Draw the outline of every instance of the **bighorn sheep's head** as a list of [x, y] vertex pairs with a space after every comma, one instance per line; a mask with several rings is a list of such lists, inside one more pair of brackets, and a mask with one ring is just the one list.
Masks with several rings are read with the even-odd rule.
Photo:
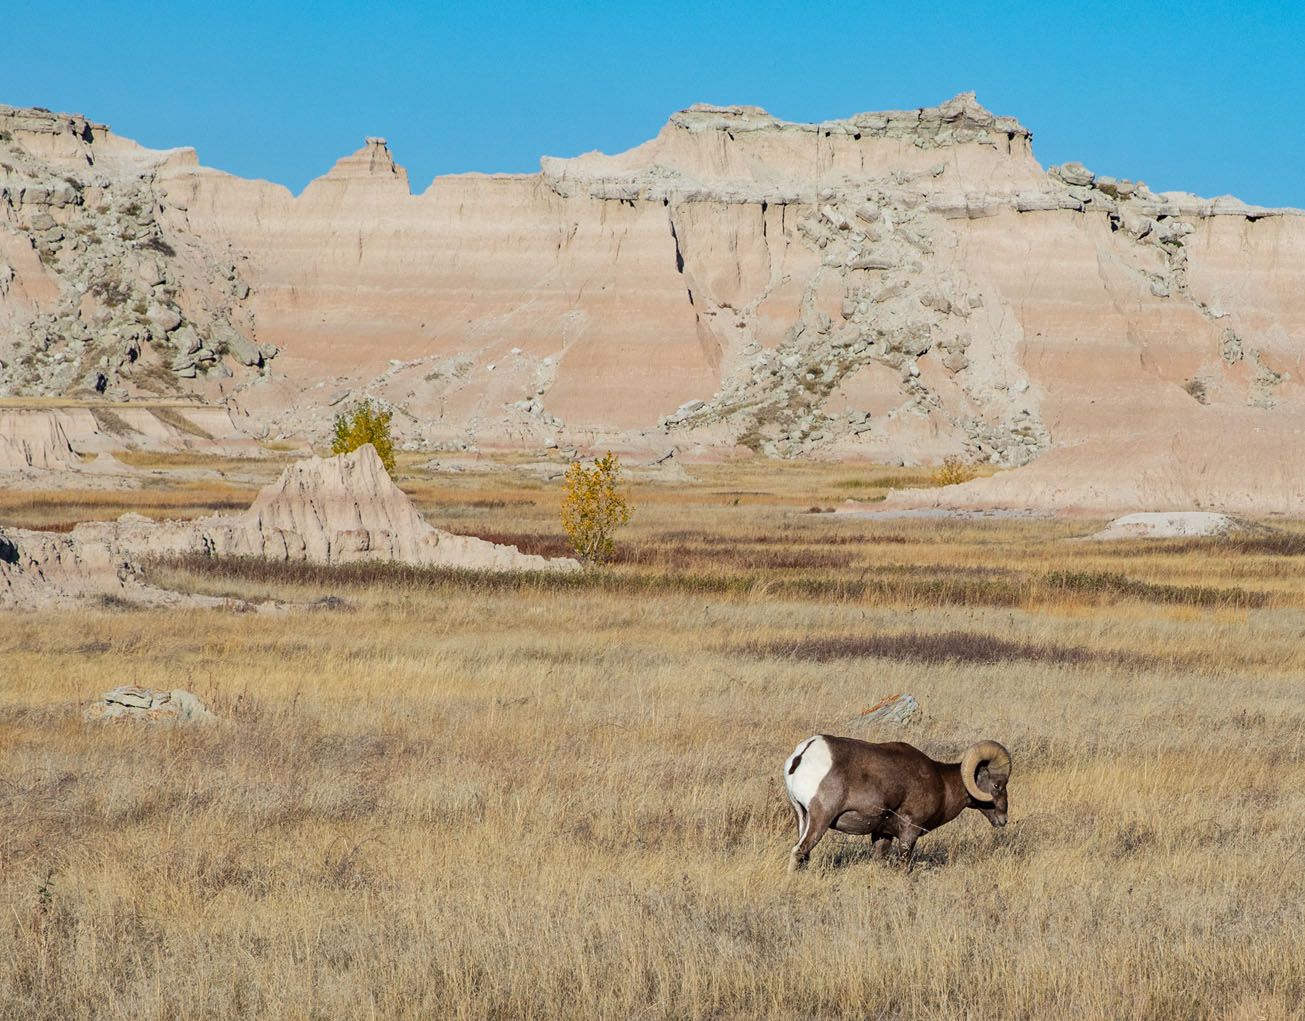
[[964, 786], [971, 797], [980, 804], [976, 806], [989, 820], [994, 827], [1006, 826], [1008, 809], [1007, 786], [1012, 768], [1011, 755], [1005, 747], [995, 741], [985, 740], [973, 745], [964, 752], [960, 769]]

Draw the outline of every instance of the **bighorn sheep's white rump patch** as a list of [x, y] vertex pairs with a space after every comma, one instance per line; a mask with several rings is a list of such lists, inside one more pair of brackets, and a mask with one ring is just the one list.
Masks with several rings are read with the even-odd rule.
[[829, 773], [832, 763], [831, 748], [822, 736], [815, 736], [799, 744], [792, 756], [785, 763], [785, 783], [791, 800], [804, 809], [808, 807], [825, 776]]

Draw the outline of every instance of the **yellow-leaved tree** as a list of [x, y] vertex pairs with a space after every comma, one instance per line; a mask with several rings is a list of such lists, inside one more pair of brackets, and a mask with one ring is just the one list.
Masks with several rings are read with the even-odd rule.
[[620, 463], [616, 455], [608, 451], [606, 456], [596, 459], [588, 469], [578, 460], [571, 462], [564, 480], [565, 492], [562, 507], [562, 525], [577, 555], [590, 564], [600, 563], [610, 558], [615, 548], [613, 534], [616, 528], [630, 522], [632, 509], [626, 495], [620, 491]]
[[337, 455], [351, 452], [368, 443], [373, 445], [388, 474], [393, 478], [396, 468], [393, 445], [390, 429], [392, 413], [374, 406], [370, 400], [364, 400], [354, 405], [350, 411], [335, 418], [333, 429], [332, 453]]
[[974, 467], [955, 455], [948, 455], [932, 474], [932, 483], [937, 486], [946, 486], [960, 484], [976, 478], [978, 473]]

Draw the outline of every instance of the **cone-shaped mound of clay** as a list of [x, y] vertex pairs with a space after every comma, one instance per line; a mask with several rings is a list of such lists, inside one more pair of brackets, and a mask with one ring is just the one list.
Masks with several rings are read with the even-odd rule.
[[245, 514], [212, 532], [214, 552], [330, 564], [364, 561], [395, 561], [414, 565], [489, 570], [575, 570], [578, 562], [523, 554], [513, 547], [444, 532], [426, 522], [406, 495], [392, 481], [370, 443], [353, 452], [329, 458], [310, 458], [287, 467], [279, 479], [262, 491]]
[[579, 563], [570, 558], [548, 559], [476, 538], [448, 533], [431, 526], [389, 477], [373, 447], [367, 445], [352, 453], [330, 458], [310, 458], [289, 466], [276, 482], [264, 488], [246, 513], [191, 521], [156, 522], [137, 514], [125, 514], [116, 521], [79, 523], [70, 535], [0, 528], [0, 608], [74, 605], [90, 597], [148, 604], [181, 603], [212, 606], [221, 600], [164, 591], [145, 585], [139, 564], [144, 558], [192, 555], [261, 557], [274, 560], [336, 564], [387, 560], [411, 565], [495, 571], [525, 570], [578, 571]]

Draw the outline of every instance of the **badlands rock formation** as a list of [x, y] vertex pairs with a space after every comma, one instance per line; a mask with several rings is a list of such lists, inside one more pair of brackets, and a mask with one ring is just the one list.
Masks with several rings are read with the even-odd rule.
[[70, 443], [58, 416], [51, 414], [17, 414], [0, 411], [0, 472], [23, 471], [30, 469], [59, 470], [74, 470], [80, 467], [80, 462]]
[[151, 604], [188, 602], [213, 606], [222, 600], [186, 597], [147, 586], [142, 580], [141, 561], [154, 556], [254, 556], [273, 560], [336, 564], [377, 561], [489, 571], [527, 570], [578, 571], [578, 561], [522, 554], [515, 548], [438, 530], [425, 521], [405, 494], [391, 481], [373, 447], [367, 445], [352, 453], [331, 458], [310, 458], [287, 467], [276, 482], [264, 488], [248, 511], [238, 515], [217, 515], [193, 521], [156, 521], [131, 513], [115, 521], [82, 523], [67, 534], [0, 528], [0, 609], [73, 605], [89, 597]]
[[0, 609], [71, 608], [90, 599], [113, 605], [120, 603], [159, 605], [177, 605], [191, 601], [186, 597], [148, 586], [143, 580], [139, 564], [111, 543], [83, 541], [70, 535], [0, 527]]
[[262, 490], [248, 511], [236, 516], [217, 515], [190, 522], [155, 523], [138, 515], [127, 515], [115, 522], [82, 524], [73, 529], [72, 538], [104, 543], [135, 556], [166, 555], [253, 556], [275, 560], [335, 564], [369, 561], [394, 561], [412, 565], [487, 570], [577, 570], [577, 561], [522, 554], [515, 548], [438, 530], [425, 521], [406, 495], [391, 480], [370, 443], [349, 454], [328, 458], [309, 458], [288, 466], [277, 481]]
[[747, 447], [766, 454], [924, 461], [954, 453], [1022, 470], [944, 494], [956, 505], [1040, 505], [1127, 509], [1170, 505], [1288, 513], [1305, 507], [1305, 478], [1287, 467], [1305, 456], [1305, 394], [1300, 387], [1305, 320], [1305, 214], [1166, 192], [1070, 164], [1045, 170], [1033, 158], [1030, 132], [964, 94], [936, 107], [809, 124], [784, 123], [755, 108], [696, 106], [673, 116], [656, 138], [624, 154], [543, 160], [539, 174], [444, 176], [416, 195], [382, 139], [372, 139], [298, 194], [201, 167], [192, 150], [148, 151], [81, 117], [0, 107], [0, 394], [190, 394], [226, 405], [259, 432], [321, 434], [340, 403], [367, 394], [392, 406], [401, 440], [421, 447], [599, 445], [709, 452]]
[[1154, 538], [1182, 538], [1219, 536], [1268, 530], [1262, 527], [1226, 515], [1210, 512], [1142, 512], [1119, 517], [1109, 522], [1108, 526], [1088, 537], [1095, 540]]
[[13, 486], [20, 482], [16, 475], [48, 484], [47, 472], [72, 473], [60, 482], [84, 486], [94, 476], [129, 475], [131, 470], [112, 457], [112, 452], [127, 449], [174, 449], [229, 456], [252, 456], [266, 453], [237, 427], [226, 408], [175, 401], [151, 405], [98, 402], [73, 402], [61, 404], [43, 401], [27, 406], [7, 407], [0, 401], [0, 485]]
[[391, 480], [370, 443], [349, 454], [328, 458], [309, 458], [288, 466], [277, 481], [262, 490], [248, 511], [236, 516], [217, 515], [191, 522], [156, 523], [138, 515], [127, 515], [115, 522], [82, 524], [73, 529], [72, 538], [105, 544], [137, 557], [160, 555], [254, 556], [273, 560], [333, 564], [388, 560], [413, 565], [485, 570], [577, 570], [577, 561], [523, 554], [513, 547], [441, 531], [426, 522], [406, 495]]

